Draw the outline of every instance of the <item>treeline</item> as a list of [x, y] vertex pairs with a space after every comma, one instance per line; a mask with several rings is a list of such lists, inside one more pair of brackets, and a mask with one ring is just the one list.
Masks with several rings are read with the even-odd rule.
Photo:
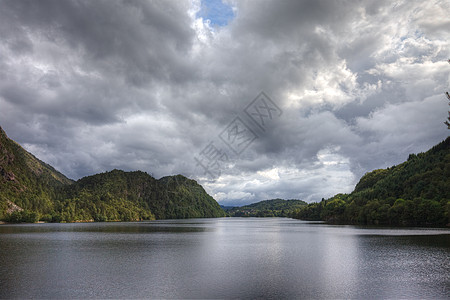
[[274, 199], [270, 200], [266, 200], [240, 207], [234, 207], [226, 210], [227, 216], [234, 217], [291, 217], [294, 212], [300, 208], [305, 206], [308, 204], [301, 200], [293, 200]]
[[410, 155], [407, 161], [397, 166], [385, 169], [376, 170], [363, 176], [351, 194], [339, 194], [329, 199], [323, 199], [318, 203], [312, 203], [294, 213], [293, 217], [306, 220], [320, 220], [332, 223], [397, 225], [406, 226], [447, 226], [450, 222], [450, 138], [448, 138], [425, 153]]
[[8, 214], [7, 213], [3, 220], [4, 221], [12, 223], [24, 223], [22, 222], [29, 223], [35, 223], [39, 221], [40, 219], [40, 214], [36, 212], [27, 210], [23, 210], [19, 211], [15, 211]]

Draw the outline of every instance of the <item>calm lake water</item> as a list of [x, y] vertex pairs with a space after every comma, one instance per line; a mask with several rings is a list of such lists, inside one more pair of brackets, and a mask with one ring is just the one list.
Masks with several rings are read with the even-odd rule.
[[352, 226], [336, 226], [279, 218], [223, 218], [216, 219], [167, 220], [137, 223], [34, 224], [24, 225], [0, 225], [0, 298], [229, 298], [360, 298], [450, 298], [450, 231], [443, 229], [410, 229], [364, 228]]

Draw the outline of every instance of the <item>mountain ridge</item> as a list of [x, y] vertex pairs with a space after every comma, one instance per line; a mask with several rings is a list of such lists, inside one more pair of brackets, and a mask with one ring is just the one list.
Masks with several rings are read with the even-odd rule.
[[217, 217], [225, 216], [224, 212], [216, 201], [194, 180], [187, 178], [182, 175], [166, 176], [157, 180], [145, 172], [139, 171], [127, 172], [115, 169], [111, 171], [87, 176], [75, 181], [68, 178], [51, 166], [40, 160], [7, 136], [5, 131], [0, 127], [0, 219], [13, 222], [27, 221], [32, 222], [39, 220], [51, 222], [98, 221], [122, 221], [145, 220], [174, 218]]

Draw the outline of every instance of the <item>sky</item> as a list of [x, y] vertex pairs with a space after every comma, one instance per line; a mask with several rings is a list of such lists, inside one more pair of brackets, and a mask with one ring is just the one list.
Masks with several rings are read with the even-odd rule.
[[399, 1], [363, 0], [359, 1], [279, 0], [242, 1], [156, 0], [140, 1], [0, 0], [0, 124], [10, 137], [36, 156], [73, 179], [115, 169], [144, 171], [157, 178], [169, 175], [181, 174], [198, 181], [221, 205], [241, 205], [273, 198], [300, 199], [310, 202], [352, 191], [360, 177], [371, 170], [393, 166], [406, 160], [409, 154], [423, 152], [446, 138], [449, 132], [444, 124], [449, 106], [444, 93], [450, 90], [450, 44], [450, 1]]

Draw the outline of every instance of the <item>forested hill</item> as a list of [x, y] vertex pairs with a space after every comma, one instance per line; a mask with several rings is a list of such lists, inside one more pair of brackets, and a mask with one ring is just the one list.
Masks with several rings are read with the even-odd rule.
[[53, 202], [59, 188], [65, 185], [69, 185], [74, 182], [69, 179], [49, 165], [41, 161], [25, 150], [18, 144], [9, 138], [0, 126], [0, 219], [4, 218], [6, 213], [22, 208], [32, 211], [44, 211], [51, 210], [53, 206]]
[[450, 214], [450, 137], [424, 153], [411, 154], [406, 162], [390, 168], [375, 170], [364, 175], [360, 180], [351, 194], [339, 194], [327, 200], [323, 200], [319, 203], [313, 203], [300, 210], [295, 214], [295, 218], [310, 220], [321, 220], [339, 223], [366, 224], [404, 225], [413, 226], [448, 226]]
[[224, 212], [213, 198], [207, 194], [197, 182], [180, 175], [164, 177], [158, 180], [146, 173], [141, 171], [129, 172], [115, 170], [86, 177], [81, 179], [71, 186], [64, 188], [58, 203], [58, 209], [61, 213], [62, 219], [71, 221], [79, 219], [86, 220], [93, 219], [97, 221], [120, 220], [158, 219], [216, 217], [226, 216]]
[[271, 200], [266, 200], [250, 204], [245, 206], [239, 207], [234, 207], [227, 210], [227, 214], [232, 217], [286, 217], [291, 216], [292, 213], [298, 209], [307, 205], [307, 203], [301, 200], [293, 200], [273, 199]]
[[216, 201], [195, 181], [180, 175], [164, 177], [158, 180], [146, 173], [138, 171], [134, 172], [126, 172], [117, 170], [85, 177], [75, 182], [67, 178], [50, 166], [40, 161], [12, 140], [7, 137], [5, 132], [0, 128], [0, 220], [15, 222], [25, 221], [34, 222], [38, 220], [58, 222], [86, 221], [90, 220], [101, 221], [121, 221], [155, 219], [204, 217], [218, 217], [225, 216], [224, 212]]

